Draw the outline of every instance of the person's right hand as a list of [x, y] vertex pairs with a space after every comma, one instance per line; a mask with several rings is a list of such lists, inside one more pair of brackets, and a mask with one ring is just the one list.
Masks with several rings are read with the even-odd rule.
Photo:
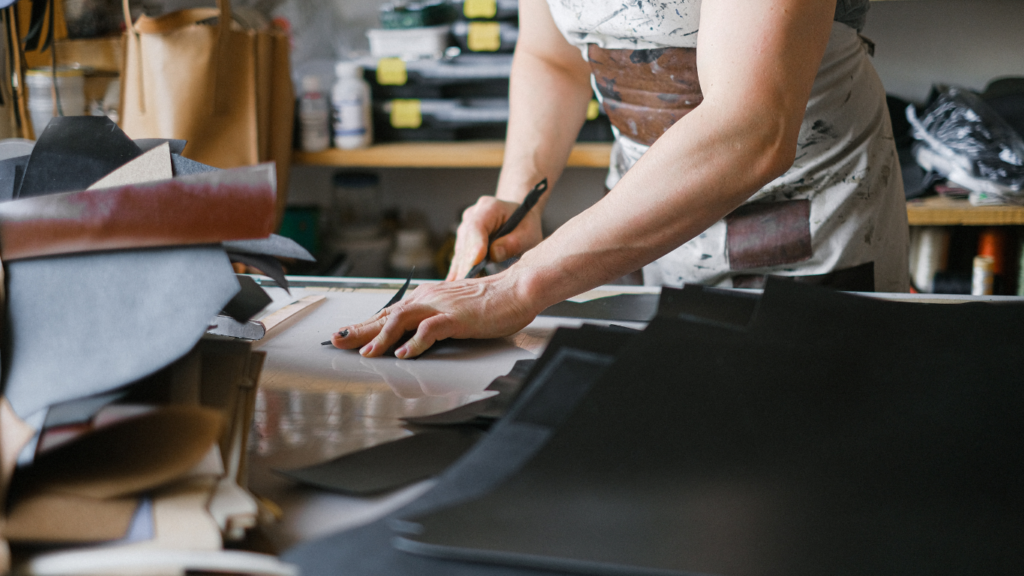
[[[472, 206], [465, 210], [462, 221], [458, 227], [454, 256], [446, 280], [451, 281], [463, 278], [486, 255], [489, 235], [498, 230], [520, 204], [500, 200], [492, 196], [483, 196]], [[519, 255], [540, 243], [543, 238], [541, 226], [541, 211], [539, 206], [528, 212], [520, 224], [509, 234], [495, 241], [490, 250], [490, 259], [494, 262], [501, 262], [511, 257]]]

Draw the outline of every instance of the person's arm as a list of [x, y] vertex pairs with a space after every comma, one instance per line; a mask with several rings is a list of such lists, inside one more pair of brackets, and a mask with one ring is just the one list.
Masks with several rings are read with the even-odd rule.
[[[496, 196], [484, 196], [464, 213], [458, 232], [454, 258], [447, 279], [462, 279], [474, 265], [483, 259], [487, 248], [488, 235], [499, 228], [534, 185], [546, 177], [552, 189], [561, 174], [585, 118], [587, 105], [593, 94], [589, 81], [590, 71], [579, 50], [568, 43], [555, 25], [545, 0], [521, 0], [520, 5], [520, 29], [510, 77], [510, 114], [503, 165], [499, 178]], [[499, 262], [528, 250], [541, 241], [541, 215], [547, 199], [551, 194], [551, 189], [513, 233], [495, 242], [491, 252], [492, 260]]]
[[414, 336], [395, 352], [400, 357], [417, 356], [439, 339], [506, 336], [522, 328], [547, 306], [621, 276], [661, 256], [705, 230], [791, 166], [810, 91], [830, 35], [835, 2], [813, 0], [703, 0], [696, 62], [705, 100], [667, 131], [606, 197], [557, 230], [506, 271], [486, 278], [428, 285], [418, 288], [409, 298], [349, 330], [346, 337], [335, 336], [334, 344], [345, 349], [364, 345], [363, 355], [379, 356], [406, 331], [417, 330]]

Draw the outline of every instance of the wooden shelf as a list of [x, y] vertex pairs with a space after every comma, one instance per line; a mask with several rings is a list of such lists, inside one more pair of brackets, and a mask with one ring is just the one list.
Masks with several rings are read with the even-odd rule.
[[[473, 141], [469, 142], [407, 142], [378, 144], [365, 149], [351, 150], [331, 149], [316, 153], [294, 152], [293, 164], [347, 167], [401, 168], [496, 168], [502, 165], [505, 144], [500, 141]], [[611, 143], [579, 143], [574, 147], [567, 166], [578, 167], [608, 168]]]
[[910, 201], [907, 205], [909, 224], [915, 225], [1024, 225], [1024, 207], [1014, 206], [971, 206], [967, 200], [955, 200], [943, 197], [932, 197], [923, 199]]
[[[378, 144], [365, 149], [353, 150], [332, 149], [317, 153], [294, 152], [294, 164], [345, 167], [382, 168], [496, 168], [501, 166], [504, 152], [504, 143], [500, 141], [473, 141], [469, 142], [410, 142]], [[908, 202], [907, 207], [909, 224], [914, 226], [933, 225], [1024, 225], [1024, 207], [1006, 206], [972, 206], [965, 200], [956, 200], [940, 197], [933, 197]], [[574, 167], [608, 168], [611, 143], [579, 143], [574, 148], [567, 165]]]

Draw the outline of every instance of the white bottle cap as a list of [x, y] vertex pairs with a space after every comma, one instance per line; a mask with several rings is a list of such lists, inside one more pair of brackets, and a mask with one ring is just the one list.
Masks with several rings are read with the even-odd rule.
[[301, 85], [302, 91], [305, 93], [313, 93], [320, 92], [321, 89], [319, 77], [314, 75], [302, 76]]
[[363, 68], [359, 63], [348, 61], [340, 61], [336, 63], [335, 69], [335, 73], [338, 78], [347, 77], [355, 77], [362, 78]]

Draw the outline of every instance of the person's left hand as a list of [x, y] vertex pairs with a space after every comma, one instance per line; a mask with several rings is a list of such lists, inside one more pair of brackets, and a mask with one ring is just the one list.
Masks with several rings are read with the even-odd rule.
[[394, 352], [397, 358], [410, 358], [420, 355], [438, 341], [449, 338], [493, 338], [511, 335], [529, 324], [539, 312], [517, 288], [511, 269], [503, 273], [485, 278], [420, 285], [405, 299], [377, 313], [367, 321], [343, 328], [331, 336], [331, 342], [336, 348], [347, 349], [360, 348], [360, 354], [365, 357], [381, 356], [408, 331], [415, 331], [415, 335]]

